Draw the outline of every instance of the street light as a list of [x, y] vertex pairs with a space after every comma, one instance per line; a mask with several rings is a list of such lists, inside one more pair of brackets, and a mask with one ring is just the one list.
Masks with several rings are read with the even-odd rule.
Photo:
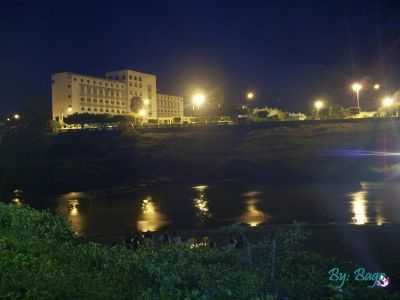
[[373, 87], [374, 89], [375, 90], [379, 90], [381, 86], [379, 85], [381, 84], [376, 83], [376, 85], [375, 83]]
[[150, 102], [150, 100], [149, 99], [145, 99], [144, 98], [143, 103], [145, 106], [149, 106]]
[[324, 103], [323, 101], [318, 99], [318, 101], [317, 99], [314, 103], [314, 106], [316, 110], [317, 114], [317, 118], [319, 118], [319, 111], [324, 107]]
[[138, 113], [140, 117], [145, 117], [147, 115], [147, 111], [144, 109], [140, 109]]
[[69, 113], [72, 113], [73, 110], [71, 106], [70, 105], [67, 109], [68, 114]]
[[253, 91], [252, 93], [251, 91], [247, 93], [246, 97], [249, 101], [250, 100], [254, 99], [255, 95]]
[[356, 82], [354, 83], [353, 83], [351, 87], [354, 92], [356, 93], [357, 101], [357, 106], [359, 111], [361, 111], [360, 106], [359, 97], [360, 99], [359, 94], [363, 87], [361, 83]]
[[15, 114], [14, 117], [15, 120], [19, 120], [20, 119], [20, 115], [19, 114]]
[[194, 106], [197, 106], [198, 109], [204, 104], [205, 100], [205, 95], [201, 93], [198, 93], [194, 95], [192, 100], [193, 104], [193, 109], [194, 111]]
[[9, 118], [7, 118], [7, 121], [11, 121], [11, 119]]
[[391, 97], [385, 97], [382, 101], [382, 106], [386, 108], [387, 108], [391, 107], [394, 103], [394, 99]]

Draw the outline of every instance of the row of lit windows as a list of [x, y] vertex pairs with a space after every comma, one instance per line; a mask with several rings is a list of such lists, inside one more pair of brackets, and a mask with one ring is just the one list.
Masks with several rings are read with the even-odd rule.
[[[106, 77], [110, 79], [121, 80], [125, 80], [126, 78], [126, 76], [124, 75], [120, 76], [116, 75], [114, 77], [110, 75], [111, 76]], [[136, 76], [132, 77], [132, 75], [129, 75], [129, 80], [132, 80], [134, 77], [134, 80], [142, 81], [142, 80], [141, 76]]]
[[111, 88], [95, 87], [84, 85], [80, 85], [80, 90], [81, 94], [83, 93], [87, 93], [92, 94], [92, 93], [96, 95], [97, 94], [103, 95], [104, 94], [109, 95], [109, 94], [113, 95], [122, 96], [123, 93], [124, 92], [119, 90]]
[[95, 108], [90, 108], [81, 107], [81, 111], [98, 112], [110, 113], [125, 114], [126, 112], [125, 110], [111, 109]]
[[[137, 93], [136, 91], [134, 92], [135, 96], [139, 96], [142, 97], [142, 92]], [[133, 95], [133, 92], [131, 91], [128, 93], [131, 95]], [[151, 95], [149, 95], [150, 100], [151, 99]]]
[[[134, 87], [138, 88], [136, 87], [142, 88], [142, 83], [139, 83], [139, 86], [135, 81], [134, 86]], [[132, 83], [129, 83], [129, 86], [132, 87]]]
[[[88, 98], [87, 97], [86, 102], [91, 103], [91, 102], [96, 103], [101, 103], [110, 104], [123, 105], [124, 107], [125, 103], [124, 101], [119, 101], [108, 100], [98, 99], [100, 100]], [[81, 102], [85, 102], [85, 98], [80, 98]]]
[[[111, 83], [101, 81], [91, 80], [87, 79], [85, 80], [81, 78], [80, 81], [82, 83], [86, 81], [86, 83], [92, 84], [96, 85], [97, 84], [101, 86], [108, 86], [110, 84], [111, 87], [124, 88], [124, 86], [123, 84]], [[75, 81], [77, 81], [77, 78], [75, 77], [72, 79]], [[70, 88], [71, 86], [69, 85], [68, 87]]]

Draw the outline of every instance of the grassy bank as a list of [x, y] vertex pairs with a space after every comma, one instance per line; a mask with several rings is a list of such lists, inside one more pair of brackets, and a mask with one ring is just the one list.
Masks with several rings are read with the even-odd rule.
[[372, 289], [366, 287], [366, 283], [348, 282], [342, 290], [337, 290], [328, 279], [327, 272], [332, 266], [347, 267], [325, 258], [302, 251], [300, 242], [304, 234], [298, 231], [288, 232], [276, 237], [275, 247], [266, 242], [252, 248], [253, 253], [258, 249], [259, 254], [253, 254], [249, 260], [248, 249], [227, 251], [222, 249], [196, 248], [192, 249], [184, 245], [179, 246], [142, 247], [135, 251], [126, 248], [122, 245], [112, 247], [81, 241], [75, 238], [61, 219], [46, 212], [0, 204], [0, 268], [0, 293], [2, 299], [195, 299], [275, 299], [270, 294], [278, 294], [293, 299], [400, 299], [384, 290], [376, 288]]
[[2, 186], [40, 188], [48, 190], [66, 191], [129, 184], [140, 179], [156, 179], [162, 177], [167, 177], [177, 180], [196, 181], [234, 179], [267, 182], [308, 182], [312, 181], [341, 182], [372, 180], [383, 177], [382, 167], [388, 167], [389, 159], [378, 158], [370, 159], [331, 155], [332, 151], [344, 149], [396, 151], [398, 144], [398, 121], [380, 122], [337, 123], [296, 125], [265, 128], [252, 128], [235, 126], [220, 128], [171, 129], [167, 131], [113, 132], [81, 132], [56, 135], [33, 134], [26, 130], [17, 131], [4, 137], [0, 150], [0, 173]]

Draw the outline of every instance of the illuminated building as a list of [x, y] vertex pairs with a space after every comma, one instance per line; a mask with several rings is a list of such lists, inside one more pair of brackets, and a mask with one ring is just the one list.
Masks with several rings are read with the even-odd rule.
[[156, 83], [157, 79], [155, 75], [139, 72], [132, 70], [116, 70], [118, 71], [107, 72], [104, 78], [90, 76], [67, 72], [52, 74], [52, 119], [63, 123], [64, 117], [77, 113], [104, 114], [118, 115], [133, 114], [137, 114], [142, 110], [146, 110], [146, 119], [156, 119], [159, 117], [183, 117], [183, 97], [160, 94], [157, 97], [157, 90]]
[[157, 94], [157, 115], [161, 122], [172, 123], [174, 118], [183, 118], [184, 114], [184, 104], [183, 97], [163, 94]]

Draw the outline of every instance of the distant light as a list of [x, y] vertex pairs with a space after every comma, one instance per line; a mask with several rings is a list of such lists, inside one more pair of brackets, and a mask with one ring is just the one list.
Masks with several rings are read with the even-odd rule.
[[324, 102], [321, 100], [317, 100], [314, 102], [314, 106], [318, 111], [324, 107]]
[[144, 99], [143, 102], [144, 105], [147, 106], [150, 104], [150, 100], [148, 99]]
[[248, 100], [250, 100], [254, 99], [255, 95], [254, 92], [248, 92], [246, 96]]
[[138, 113], [140, 117], [145, 117], [147, 114], [147, 110], [143, 109], [140, 109]]
[[394, 103], [394, 99], [391, 97], [385, 97], [382, 101], [382, 106], [385, 107], [391, 107]]
[[354, 83], [353, 83], [351, 87], [353, 91], [357, 93], [361, 90], [362, 90], [363, 87], [362, 84], [361, 84], [357, 82], [356, 82]]
[[198, 107], [199, 107], [204, 104], [205, 100], [205, 95], [201, 93], [198, 93], [193, 96], [193, 104]]
[[72, 113], [73, 110], [71, 106], [69, 106], [67, 110], [69, 112], [67, 113]]
[[379, 85], [381, 84], [374, 84], [374, 87], [372, 87], [376, 90], [379, 90], [381, 86]]
[[7, 121], [11, 121], [11, 119], [9, 118], [7, 118]]
[[20, 119], [20, 115], [19, 114], [15, 114], [14, 117], [14, 119], [19, 120]]

